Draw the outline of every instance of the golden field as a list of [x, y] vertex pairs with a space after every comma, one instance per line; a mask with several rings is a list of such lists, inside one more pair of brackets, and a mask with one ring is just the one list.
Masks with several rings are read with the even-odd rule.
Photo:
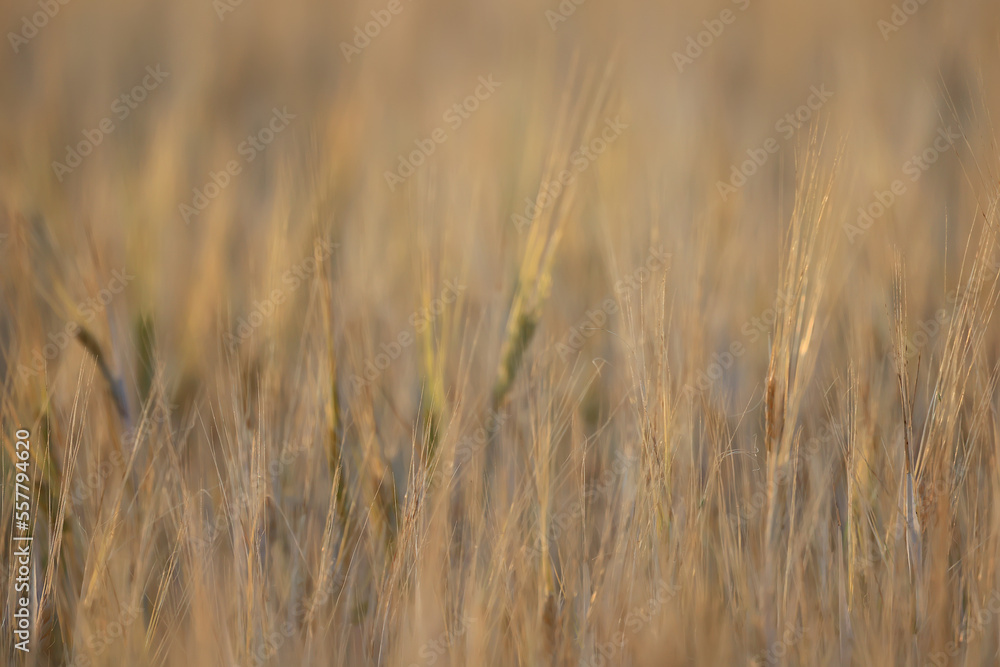
[[992, 116], [1000, 96], [1000, 7], [987, 3], [725, 0], [709, 3], [374, 0], [363, 2], [13, 0], [0, 6], [6, 44], [0, 58], [0, 514], [3, 587], [0, 665], [562, 665], [1000, 665], [1000, 331], [993, 317], [1000, 294], [1000, 158]]

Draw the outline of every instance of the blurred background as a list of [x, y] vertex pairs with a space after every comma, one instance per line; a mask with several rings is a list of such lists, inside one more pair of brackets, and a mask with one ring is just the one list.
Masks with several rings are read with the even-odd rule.
[[[805, 437], [829, 421], [847, 422], [847, 388], [861, 386], [872, 424], [899, 420], [889, 312], [895, 255], [903, 257], [911, 358], [927, 374], [943, 357], [952, 299], [981, 243], [993, 276], [1000, 256], [992, 248], [998, 176], [992, 114], [1000, 85], [1000, 7], [990, 3], [752, 0], [677, 2], [371, 0], [367, 2], [10, 0], [0, 7], [6, 45], [0, 51], [0, 345], [4, 430], [42, 423], [61, 477], [49, 478], [54, 541], [59, 489], [85, 491], [66, 516], [66, 543], [51, 548], [49, 607], [39, 601], [47, 645], [30, 659], [59, 665], [118, 614], [119, 594], [143, 607], [144, 631], [89, 656], [99, 665], [127, 656], [135, 664], [390, 663], [507, 664], [579, 664], [656, 584], [626, 585], [638, 533], [604, 534], [655, 475], [642, 468], [615, 482], [615, 502], [550, 541], [578, 540], [579, 561], [549, 555], [523, 566], [514, 527], [540, 507], [557, 507], [610, 466], [616, 452], [645, 456], [646, 438], [675, 455], [679, 517], [719, 490], [708, 481], [726, 446], [750, 496], [765, 461], [765, 385], [793, 258], [812, 252], [806, 289], [818, 310], [800, 412], [787, 418]], [[671, 600], [653, 635], [614, 655], [631, 664], [744, 664], [771, 645], [783, 615], [755, 596], [764, 551], [676, 559], [710, 529], [681, 523], [649, 561], [701, 584]], [[505, 501], [520, 518], [493, 531], [516, 544], [473, 558], [445, 499], [431, 510], [414, 501], [417, 463], [437, 446], [450, 458], [476, 432], [489, 408], [503, 410]], [[827, 623], [799, 644], [789, 664], [821, 664], [833, 645], [848, 665], [842, 622], [855, 625], [859, 664], [905, 664], [947, 637], [948, 622], [915, 641], [892, 604], [840, 610], [834, 565], [823, 565], [782, 607]], [[321, 624], [268, 652], [256, 649], [301, 592], [317, 590], [334, 580]], [[514, 305], [530, 283], [540, 296], [511, 387], [500, 392]], [[224, 513], [223, 548], [210, 529], [197, 556], [170, 551]], [[476, 560], [534, 573], [524, 581], [476, 574]], [[1000, 340], [991, 324], [977, 349], [988, 377]], [[462, 637], [415, 659], [440, 632], [468, 625]], [[827, 457], [814, 470], [831, 488], [848, 483]], [[565, 631], [564, 643], [533, 638], [540, 619]], [[441, 536], [438, 557], [421, 552], [419, 534]], [[814, 236], [791, 234], [794, 220], [819, 222]], [[466, 545], [461, 558], [448, 554], [446, 535]], [[363, 521], [382, 502], [385, 527]], [[85, 481], [107, 459], [117, 473]], [[662, 431], [649, 420], [662, 391]], [[927, 413], [934, 392], [924, 391], [913, 404]], [[898, 472], [898, 454], [872, 465]], [[886, 424], [883, 442], [895, 443], [900, 431]], [[353, 544], [362, 572], [346, 566]], [[599, 561], [610, 584], [598, 592]]]
[[[412, 302], [420, 235], [443, 275], [470, 280], [468, 299], [489, 304], [502, 296], [521, 236], [510, 218], [535, 197], [560, 126], [560, 100], [582, 107], [569, 73], [600, 78], [609, 70], [610, 92], [601, 119], [621, 116], [628, 128], [578, 179], [574, 222], [561, 249], [550, 315], [571, 325], [597, 292], [642, 259], [652, 228], [682, 254], [711, 241], [713, 266], [673, 272], [670, 280], [697, 282], [701, 295], [683, 289], [677, 298], [698, 298], [707, 323], [729, 316], [733, 303], [715, 314], [712, 295], [736, 295], [749, 317], [775, 288], [744, 279], [748, 272], [768, 280], [794, 192], [795, 169], [813, 132], [825, 138], [824, 153], [843, 155], [839, 183], [846, 192], [845, 219], [904, 174], [902, 165], [931, 145], [940, 127], [951, 126], [965, 134], [850, 250], [849, 267], [836, 279], [863, 285], [867, 264], [882, 262], [887, 246], [917, 237], [932, 253], [920, 274], [940, 290], [949, 247], [953, 268], [962, 249], [961, 227], [992, 182], [981, 159], [992, 147], [988, 113], [997, 37], [994, 7], [979, 3], [917, 4], [912, 16], [884, 3], [615, 3], [399, 3], [398, 14], [376, 4], [219, 2], [7, 4], [2, 12], [9, 45], [2, 67], [4, 228], [31, 231], [6, 240], [7, 284], [29, 275], [64, 285], [73, 304], [122, 265], [138, 276], [119, 307], [155, 311], [163, 345], [190, 364], [206, 363], [221, 329], [228, 330], [317, 233], [332, 230], [343, 287], [337, 295], [348, 321], [371, 318], [373, 326], [413, 309], [393, 305]], [[438, 127], [448, 136], [412, 177], [390, 189], [385, 176]], [[733, 194], [720, 193], [720, 185], [771, 137], [779, 147]], [[238, 149], [269, 123], [275, 108], [295, 116], [252, 162]], [[442, 117], [475, 92], [480, 75], [501, 83], [455, 130]], [[801, 123], [776, 124], [809, 100], [813, 86], [832, 93]], [[232, 159], [242, 170], [211, 199], [197, 196]], [[76, 168], [63, 166], [87, 132], [101, 140]], [[149, 66], [165, 73], [139, 101], [119, 100], [148, 78]], [[760, 252], [745, 253], [748, 241], [760, 244]], [[113, 132], [98, 131], [109, 118]]]

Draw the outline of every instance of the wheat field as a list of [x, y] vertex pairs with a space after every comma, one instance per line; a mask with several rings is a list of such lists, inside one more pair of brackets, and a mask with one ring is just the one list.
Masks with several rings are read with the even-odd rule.
[[1000, 157], [992, 114], [1000, 98], [1000, 7], [990, 2], [721, 0], [711, 2], [374, 0], [357, 2], [11, 0], [0, 5], [6, 44], [0, 59], [0, 559], [3, 587], [0, 664], [35, 666], [494, 665], [508, 666], [1000, 665], [1000, 331], [993, 315], [1000, 297]]

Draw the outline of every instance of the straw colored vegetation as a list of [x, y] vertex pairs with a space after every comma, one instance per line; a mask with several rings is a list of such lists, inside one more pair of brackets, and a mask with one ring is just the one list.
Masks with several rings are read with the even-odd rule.
[[[716, 3], [590, 2], [158, 2], [15, 2], [0, 6], [6, 41], [0, 59], [0, 585], [0, 664], [45, 665], [994, 665], [1000, 662], [1000, 333], [995, 313], [1000, 292], [1000, 154], [994, 133], [1000, 89], [1000, 11], [993, 3], [720, 0]], [[19, 608], [27, 605], [31, 639], [21, 644]], [[18, 535], [34, 535], [23, 566]]]

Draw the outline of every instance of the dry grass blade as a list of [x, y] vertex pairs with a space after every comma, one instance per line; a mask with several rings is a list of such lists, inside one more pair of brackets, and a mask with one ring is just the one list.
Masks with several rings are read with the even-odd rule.
[[227, 0], [143, 3], [22, 0], [0, 4], [9, 49], [0, 67], [0, 351], [0, 570], [6, 604], [0, 623], [0, 666], [148, 665], [158, 667], [306, 665], [598, 667], [995, 665], [1000, 611], [1000, 179], [999, 3], [733, 2], [489, 3], [454, 0], [262, 3]]

